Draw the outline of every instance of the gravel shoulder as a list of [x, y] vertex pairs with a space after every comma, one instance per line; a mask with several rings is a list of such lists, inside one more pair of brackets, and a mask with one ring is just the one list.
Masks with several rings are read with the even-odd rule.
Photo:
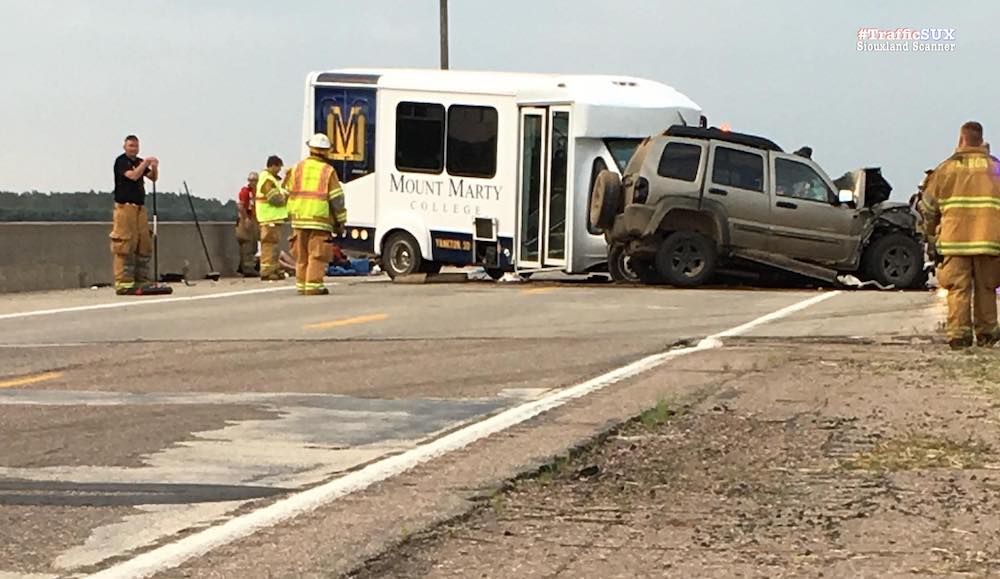
[[515, 480], [466, 515], [414, 536], [353, 572], [352, 577], [804, 577], [991, 576], [1000, 572], [1000, 425], [1000, 350], [951, 354], [939, 344], [805, 344], [801, 342], [747, 341], [738, 347], [757, 361], [750, 367], [724, 368], [733, 377], [698, 400], [665, 400], [586, 449], [557, 459], [531, 476]]

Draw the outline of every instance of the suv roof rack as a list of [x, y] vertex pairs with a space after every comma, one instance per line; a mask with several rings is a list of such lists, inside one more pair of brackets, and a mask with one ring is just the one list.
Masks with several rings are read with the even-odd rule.
[[772, 141], [765, 138], [736, 132], [724, 131], [716, 127], [706, 128], [675, 125], [668, 128], [663, 134], [667, 136], [673, 136], [700, 139], [713, 139], [778, 152], [783, 152], [782, 148]]

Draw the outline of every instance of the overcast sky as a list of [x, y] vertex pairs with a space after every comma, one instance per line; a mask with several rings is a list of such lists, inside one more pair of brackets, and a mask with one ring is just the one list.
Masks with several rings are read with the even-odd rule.
[[[988, 137], [1000, 142], [1000, 44], [996, 36], [1000, 5], [996, 0], [844, 2], [819, 1], [515, 0], [451, 0], [452, 68], [516, 71], [631, 74], [670, 84], [702, 106], [713, 125], [727, 121], [735, 130], [763, 134], [790, 150], [809, 143], [816, 159], [835, 178], [850, 168], [879, 165], [900, 196], [913, 192], [924, 171], [951, 153], [960, 123], [973, 118], [983, 122]], [[299, 153], [304, 80], [308, 71], [350, 67], [436, 67], [438, 63], [437, 0], [294, 0], [134, 0], [127, 3], [72, 0], [5, 0], [0, 44], [2, 152], [0, 156], [0, 190], [109, 190], [112, 186], [112, 163], [127, 132], [140, 135], [144, 152], [161, 158], [162, 190], [175, 190], [185, 178], [197, 194], [227, 198], [234, 196], [248, 171], [259, 168], [269, 153], [293, 161]], [[857, 30], [864, 27], [956, 28], [956, 53], [864, 53], [857, 50]]]

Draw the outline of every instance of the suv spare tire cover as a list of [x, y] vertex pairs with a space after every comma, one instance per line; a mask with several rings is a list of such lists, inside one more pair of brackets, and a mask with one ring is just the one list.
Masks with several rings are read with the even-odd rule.
[[603, 170], [597, 176], [591, 196], [589, 212], [589, 219], [592, 227], [606, 230], [611, 228], [618, 211], [622, 196], [622, 187], [620, 177], [615, 173], [609, 170]]

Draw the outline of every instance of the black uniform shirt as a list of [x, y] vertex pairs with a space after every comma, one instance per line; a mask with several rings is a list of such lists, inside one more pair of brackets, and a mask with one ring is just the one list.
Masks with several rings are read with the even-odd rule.
[[[130, 159], [127, 155], [123, 153], [115, 160], [114, 167], [114, 176], [115, 180], [114, 199], [116, 203], [131, 203], [142, 206], [145, 199], [144, 178], [135, 181], [126, 176], [125, 173], [131, 170], [142, 162], [142, 158], [137, 157]], [[151, 170], [148, 166], [144, 174], [149, 174]]]

